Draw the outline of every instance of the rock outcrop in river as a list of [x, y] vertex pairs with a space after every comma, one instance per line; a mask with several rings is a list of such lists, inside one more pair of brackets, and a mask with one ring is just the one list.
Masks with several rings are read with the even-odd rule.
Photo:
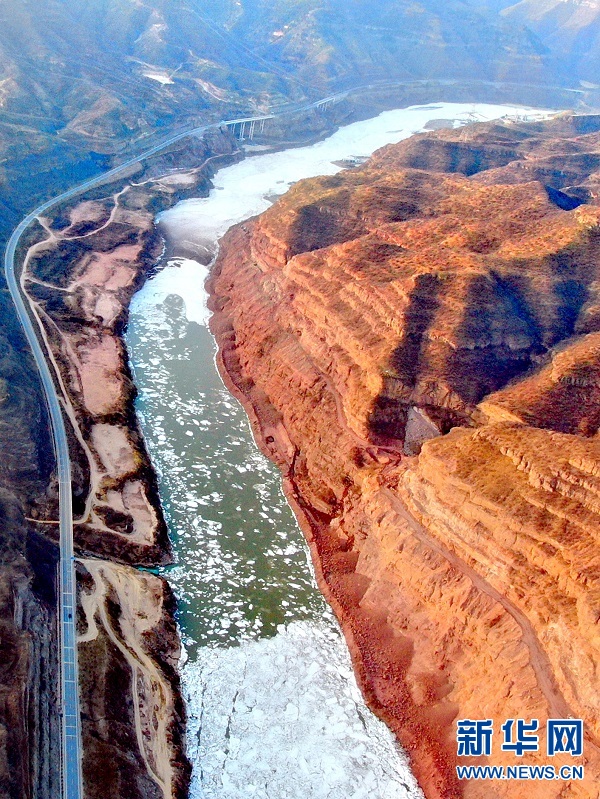
[[[589, 797], [600, 776], [599, 633], [599, 514], [600, 236], [599, 175], [600, 117], [563, 115], [542, 124], [488, 124], [421, 135], [378, 151], [365, 166], [330, 177], [301, 181], [263, 215], [228, 232], [211, 280], [213, 327], [220, 345], [220, 363], [225, 379], [246, 405], [263, 450], [282, 468], [287, 493], [308, 537], [322, 587], [342, 621], [365, 695], [406, 747], [427, 798]], [[586, 778], [579, 782], [458, 782], [454, 765], [485, 760], [457, 758], [456, 720], [493, 718], [497, 735], [491, 764], [515, 765], [514, 753], [500, 753], [500, 725], [509, 718], [539, 719], [541, 749], [517, 762], [546, 764], [545, 720], [572, 716], [586, 721], [585, 759], [556, 756], [554, 766], [585, 762]]]

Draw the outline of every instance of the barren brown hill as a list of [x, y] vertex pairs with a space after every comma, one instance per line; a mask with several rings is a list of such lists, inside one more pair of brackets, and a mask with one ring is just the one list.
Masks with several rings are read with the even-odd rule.
[[[265, 452], [282, 468], [287, 491], [310, 541], [321, 584], [344, 626], [365, 694], [409, 751], [415, 771], [428, 797], [590, 798], [600, 776], [599, 632], [600, 494], [600, 207], [596, 204], [600, 153], [600, 118], [565, 115], [540, 124], [491, 124], [421, 135], [381, 150], [362, 168], [299, 183], [265, 214], [229, 232], [212, 278], [213, 327], [219, 339], [221, 368], [228, 382], [245, 403]], [[556, 757], [554, 765], [586, 764], [584, 781], [458, 781], [457, 763], [546, 764], [545, 720], [572, 717], [585, 719], [585, 758]], [[457, 758], [456, 720], [493, 718], [497, 735], [491, 758]], [[518, 758], [500, 751], [500, 725], [508, 718], [539, 719], [541, 751]]]

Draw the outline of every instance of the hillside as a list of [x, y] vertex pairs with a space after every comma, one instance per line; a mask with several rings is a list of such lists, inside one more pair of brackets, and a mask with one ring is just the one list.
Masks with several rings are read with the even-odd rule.
[[329, 0], [317, 6], [310, 0], [265, 2], [261, 0], [186, 0], [180, 3], [158, 0], [146, 5], [133, 0], [94, 0], [74, 6], [57, 0], [18, 0], [0, 5], [0, 210], [13, 217], [52, 187], [70, 185], [166, 131], [323, 97], [332, 91], [383, 80], [409, 82], [422, 79], [497, 81], [535, 84], [569, 80], [556, 74], [541, 44], [528, 32], [488, 10], [476, 10], [465, 2], [432, 0], [416, 5], [406, 0], [385, 0], [381, 2]]
[[509, 24], [516, 26], [522, 25], [532, 32], [545, 47], [547, 56], [554, 63], [559, 71], [571, 75], [572, 79], [594, 84], [600, 83], [600, 4], [595, 0], [522, 0], [516, 4], [508, 0], [488, 0], [483, 3], [475, 1], [475, 5], [483, 5], [486, 10], [501, 12], [500, 16]]

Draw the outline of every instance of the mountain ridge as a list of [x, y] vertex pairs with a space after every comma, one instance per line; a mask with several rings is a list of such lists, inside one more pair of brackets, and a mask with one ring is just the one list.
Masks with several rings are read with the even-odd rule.
[[46, 186], [71, 179], [71, 184], [108, 166], [143, 139], [180, 126], [234, 117], [318, 99], [331, 93], [375, 81], [476, 80], [552, 85], [569, 83], [546, 54], [545, 46], [520, 25], [501, 19], [497, 13], [454, 0], [450, 4], [432, 0], [416, 5], [406, 0], [386, 0], [374, 7], [365, 0], [327, 0], [316, 9], [311, 1], [289, 2], [187, 0], [179, 5], [157, 0], [148, 5], [132, 0], [91, 0], [76, 10], [59, 0], [17, 0], [0, 8], [0, 204], [30, 207], [21, 197], [36, 197], [40, 181], [31, 180], [32, 165], [42, 172]]

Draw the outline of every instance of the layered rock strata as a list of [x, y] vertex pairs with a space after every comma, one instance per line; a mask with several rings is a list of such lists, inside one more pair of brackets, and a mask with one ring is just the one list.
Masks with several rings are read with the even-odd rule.
[[[73, 466], [75, 547], [77, 555], [79, 652], [84, 784], [87, 799], [110, 796], [131, 799], [170, 799], [187, 795], [189, 768], [183, 749], [185, 713], [179, 689], [180, 642], [174, 619], [175, 601], [165, 580], [135, 566], [152, 567], [170, 562], [171, 554], [154, 475], [134, 409], [135, 389], [129, 371], [122, 334], [127, 321], [129, 302], [159, 258], [165, 245], [153, 226], [156, 212], [190, 193], [196, 196], [207, 190], [214, 167], [239, 157], [234, 139], [226, 132], [214, 131], [140, 165], [134, 174], [56, 210], [52, 217], [41, 218], [22, 255], [21, 283], [56, 375], [56, 386], [65, 411]], [[58, 534], [56, 488], [29, 508], [29, 523], [41, 539], [52, 543]]]
[[[600, 774], [599, 637], [598, 633], [600, 473], [598, 390], [600, 315], [600, 208], [597, 203], [600, 118], [563, 115], [543, 124], [494, 123], [421, 135], [379, 151], [365, 166], [333, 176], [300, 182], [263, 215], [228, 232], [209, 284], [222, 374], [247, 408], [262, 449], [283, 469], [285, 488], [309, 540], [319, 579], [345, 630], [361, 685], [373, 708], [400, 737], [427, 797], [591, 797]], [[455, 766], [460, 763], [547, 764], [585, 764], [585, 780], [561, 782], [458, 781]], [[586, 721], [585, 758], [546, 757], [545, 720], [572, 716]], [[457, 758], [456, 721], [465, 718], [495, 720], [496, 738], [491, 758]], [[500, 725], [509, 718], [539, 719], [541, 750], [520, 758], [500, 750]]]

